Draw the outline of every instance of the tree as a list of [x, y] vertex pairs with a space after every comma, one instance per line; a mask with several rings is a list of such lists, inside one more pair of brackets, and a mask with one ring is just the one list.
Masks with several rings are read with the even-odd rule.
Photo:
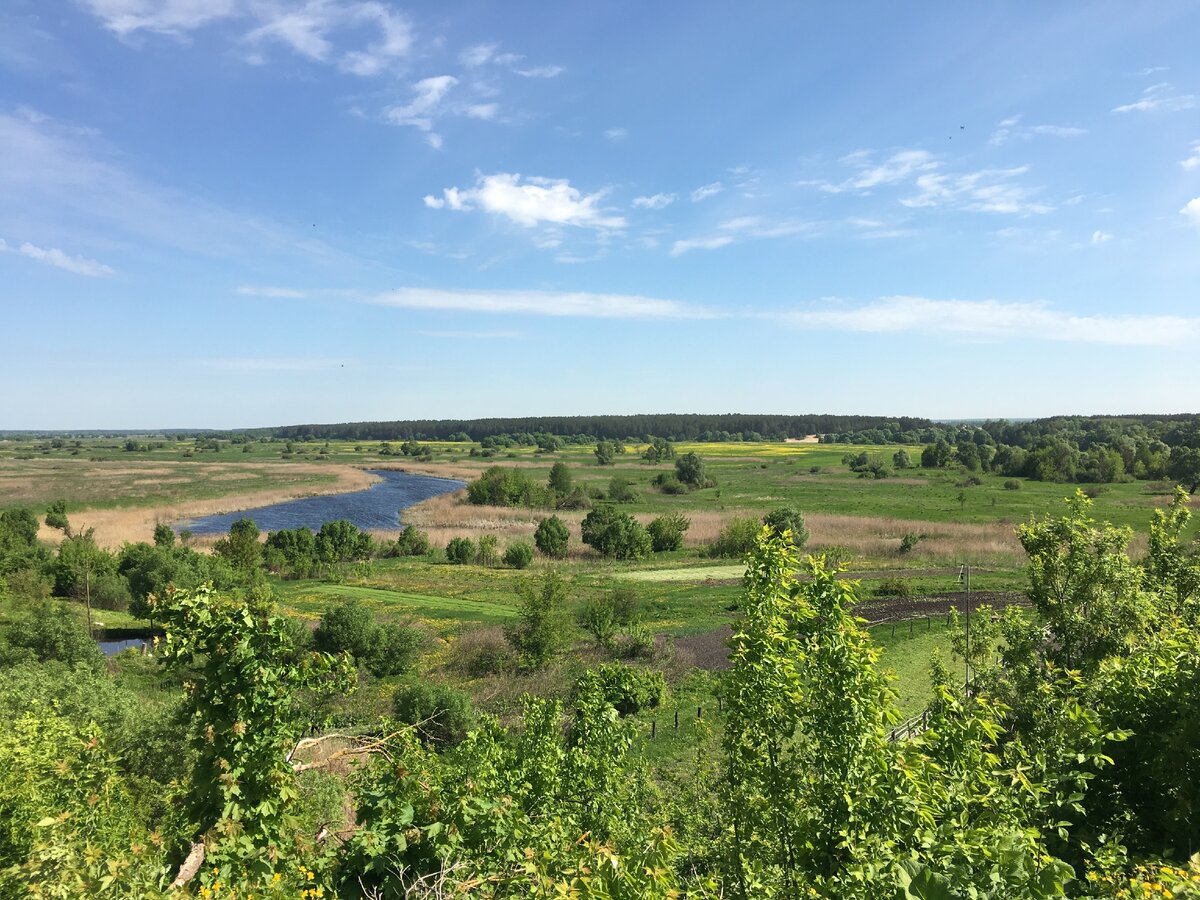
[[699, 488], [705, 485], [705, 473], [703, 460], [694, 451], [690, 451], [675, 461], [676, 476], [680, 482], [694, 488]]
[[424, 741], [439, 747], [450, 747], [462, 742], [474, 724], [476, 717], [468, 696], [450, 686], [422, 679], [401, 683], [393, 694], [393, 710], [397, 721], [416, 726]]
[[160, 522], [155, 526], [153, 534], [153, 541], [155, 545], [159, 547], [170, 548], [174, 546], [176, 539], [176, 535], [173, 529], [165, 523]]
[[690, 520], [681, 513], [673, 513], [656, 518], [646, 527], [651, 539], [652, 548], [654, 552], [662, 552], [678, 550], [682, 547], [684, 535], [690, 526]]
[[645, 528], [630, 515], [619, 511], [613, 506], [606, 504], [590, 511], [581, 524], [582, 537], [584, 542], [602, 554], [620, 559], [640, 559], [649, 555], [652, 545], [650, 537]]
[[809, 533], [805, 526], [802, 514], [795, 507], [783, 506], [768, 512], [763, 519], [763, 524], [769, 527], [774, 535], [781, 536], [785, 531], [790, 532], [792, 542], [797, 549], [801, 549], [806, 545], [809, 538]]
[[493, 534], [480, 535], [477, 545], [475, 560], [478, 565], [487, 566], [495, 565], [499, 557], [498, 546], [498, 537]]
[[316, 537], [310, 529], [303, 527], [292, 529], [282, 529], [268, 535], [263, 552], [264, 563], [271, 570], [278, 573], [288, 573], [297, 578], [311, 577], [318, 570], [319, 560]]
[[228, 536], [219, 540], [213, 545], [213, 552], [229, 561], [230, 565], [238, 572], [245, 574], [258, 570], [261, 566], [263, 548], [259, 541], [260, 532], [255, 522], [247, 517], [242, 517], [232, 523]]
[[570, 494], [574, 488], [574, 482], [569, 468], [565, 462], [557, 460], [552, 467], [549, 475], [548, 484], [549, 490], [559, 496], [565, 496]]
[[570, 534], [564, 522], [555, 515], [540, 521], [534, 535], [535, 544], [538, 550], [547, 556], [557, 559], [563, 559], [567, 557]]
[[397, 538], [394, 546], [396, 555], [403, 556], [422, 556], [430, 553], [430, 543], [428, 535], [411, 525], [407, 525]]
[[1200, 448], [1182, 447], [1175, 447], [1171, 451], [1168, 461], [1167, 471], [1169, 476], [1187, 489], [1189, 494], [1195, 494], [1200, 487]]
[[517, 624], [506, 629], [506, 637], [527, 668], [534, 670], [545, 668], [566, 646], [570, 640], [569, 625], [565, 611], [567, 588], [565, 581], [555, 572], [550, 571], [539, 581], [528, 579], [518, 584], [517, 591], [519, 600]]
[[523, 540], [514, 542], [507, 547], [503, 556], [503, 561], [507, 565], [517, 569], [525, 569], [532, 563], [534, 549], [531, 544]]
[[448, 542], [445, 553], [448, 561], [455, 564], [468, 564], [475, 556], [475, 546], [469, 538], [455, 537]]
[[752, 549], [762, 526], [759, 521], [751, 517], [740, 517], [732, 520], [722, 529], [717, 538], [708, 548], [708, 554], [713, 557], [737, 558], [742, 556]]
[[323, 564], [332, 564], [364, 560], [370, 557], [373, 543], [370, 534], [364, 532], [346, 519], [323, 523], [315, 538], [316, 554]]
[[906, 469], [912, 467], [912, 461], [907, 451], [902, 449], [893, 454], [893, 466], [897, 469]]
[[51, 503], [47, 509], [45, 520], [45, 524], [50, 527], [63, 531], [65, 535], [70, 536], [71, 531], [69, 522], [66, 513], [66, 502], [60, 499]]
[[594, 454], [598, 465], [613, 465], [615, 461], [616, 450], [614, 444], [608, 441], [599, 441], [594, 448]]

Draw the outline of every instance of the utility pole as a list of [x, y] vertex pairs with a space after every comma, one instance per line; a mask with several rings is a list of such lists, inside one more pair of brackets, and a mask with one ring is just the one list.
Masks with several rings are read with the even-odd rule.
[[970, 673], [970, 586], [971, 568], [969, 564], [962, 564], [960, 568], [959, 579], [961, 584], [965, 585], [965, 601], [964, 605], [965, 619], [965, 671], [966, 683], [969, 687]]

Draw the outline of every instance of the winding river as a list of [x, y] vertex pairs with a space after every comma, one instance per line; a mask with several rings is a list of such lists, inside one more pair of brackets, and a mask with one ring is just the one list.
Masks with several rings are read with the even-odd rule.
[[379, 530], [394, 529], [399, 526], [402, 511], [420, 502], [465, 487], [465, 482], [392, 470], [371, 470], [381, 481], [364, 490], [329, 495], [306, 497], [271, 505], [224, 514], [207, 516], [176, 523], [176, 530], [188, 529], [195, 535], [225, 534], [234, 521], [244, 517], [252, 519], [262, 532], [302, 527], [318, 530], [326, 522], [345, 519], [362, 529]]

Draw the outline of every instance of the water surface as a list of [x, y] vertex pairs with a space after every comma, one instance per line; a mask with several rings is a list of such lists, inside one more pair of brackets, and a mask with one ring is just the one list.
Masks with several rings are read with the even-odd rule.
[[466, 485], [461, 481], [391, 470], [370, 470], [383, 480], [366, 489], [338, 494], [308, 497], [231, 513], [201, 517], [176, 524], [177, 529], [188, 529], [195, 535], [226, 534], [232, 523], [243, 517], [252, 519], [262, 532], [304, 527], [317, 531], [326, 522], [345, 519], [362, 529], [381, 530], [398, 528], [403, 510], [430, 498], [457, 490]]

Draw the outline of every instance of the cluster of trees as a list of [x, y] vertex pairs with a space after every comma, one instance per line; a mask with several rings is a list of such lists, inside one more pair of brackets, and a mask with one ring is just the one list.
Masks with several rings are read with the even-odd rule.
[[553, 435], [572, 443], [590, 443], [600, 440], [635, 440], [637, 436], [654, 436], [673, 441], [714, 441], [800, 438], [815, 434], [864, 432], [871, 429], [883, 429], [890, 433], [911, 433], [933, 426], [932, 420], [909, 417], [850, 416], [840, 415], [648, 414], [634, 415], [503, 418], [467, 420], [424, 420], [302, 425], [253, 430], [247, 433], [278, 438], [305, 439], [387, 440], [481, 440], [499, 436]]
[[[1144, 560], [1129, 559], [1130, 531], [1093, 520], [1087, 498], [1077, 494], [1064, 516], [1033, 521], [1019, 531], [1029, 562], [1031, 610], [979, 611], [957, 653], [969, 672], [969, 690], [935, 660], [932, 691], [921, 725], [897, 740], [895, 696], [876, 647], [852, 611], [860, 590], [817, 559], [801, 561], [795, 541], [765, 525], [756, 538], [722, 688], [724, 724], [718, 740], [698, 745], [693, 764], [659, 781], [635, 757], [630, 713], [662, 701], [662, 682], [652, 674], [610, 663], [582, 673], [564, 699], [528, 698], [512, 727], [474, 711], [454, 692], [411, 679], [394, 690], [393, 713], [363, 736], [336, 735], [346, 752], [301, 754], [315, 699], [354, 688], [353, 661], [381, 660], [379, 626], [349, 603], [326, 610], [312, 650], [261, 598], [200, 589], [167, 593], [154, 608], [166, 631], [158, 656], [183, 694], [162, 716], [136, 709], [91, 660], [26, 662], [0, 671], [0, 894], [7, 896], [325, 896], [545, 898], [796, 897], [923, 900], [956, 897], [1101, 900], [1196, 897], [1200, 862], [1187, 859], [1200, 839], [1200, 718], [1200, 554], [1188, 540], [1187, 496], [1180, 491], [1170, 508], [1156, 511]], [[523, 585], [520, 615], [506, 636], [526, 666], [537, 669], [562, 651], [566, 585], [552, 575]], [[611, 637], [621, 600], [612, 596], [585, 612], [597, 635]], [[353, 824], [334, 834], [314, 812], [321, 797], [328, 808], [353, 803]], [[348, 785], [330, 770], [348, 751], [359, 760]]]

